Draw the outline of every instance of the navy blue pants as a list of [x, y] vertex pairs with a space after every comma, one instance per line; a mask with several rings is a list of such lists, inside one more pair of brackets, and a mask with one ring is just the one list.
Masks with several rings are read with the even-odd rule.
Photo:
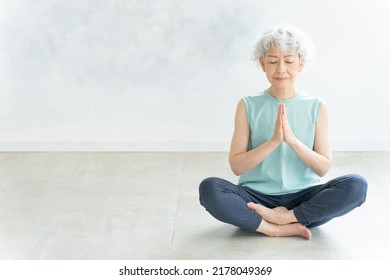
[[266, 195], [244, 186], [239, 186], [220, 178], [208, 178], [202, 181], [199, 188], [200, 196], [200, 202], [212, 216], [221, 221], [238, 227], [244, 230], [255, 232], [262, 220], [261, 216], [247, 206], [247, 202], [253, 202], [272, 208], [279, 206], [283, 206], [290, 210], [293, 209], [294, 214], [298, 222], [308, 227], [314, 227], [325, 223], [336, 217], [344, 215], [365, 202], [367, 190], [367, 181], [359, 175], [352, 174], [336, 178], [324, 184], [311, 187], [295, 193], [280, 195]]

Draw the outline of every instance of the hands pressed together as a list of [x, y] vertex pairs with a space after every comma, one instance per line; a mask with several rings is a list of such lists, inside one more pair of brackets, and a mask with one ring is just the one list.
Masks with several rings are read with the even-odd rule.
[[296, 141], [295, 135], [294, 135], [288, 122], [285, 105], [283, 104], [284, 103], [280, 104], [279, 109], [278, 116], [276, 121], [274, 134], [271, 140], [277, 145], [279, 145], [284, 142], [291, 145], [292, 144]]

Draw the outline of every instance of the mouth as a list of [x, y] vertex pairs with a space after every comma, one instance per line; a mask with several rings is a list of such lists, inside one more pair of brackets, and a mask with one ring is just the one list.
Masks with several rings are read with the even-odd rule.
[[280, 81], [284, 81], [288, 79], [289, 78], [283, 77], [275, 77], [276, 80]]

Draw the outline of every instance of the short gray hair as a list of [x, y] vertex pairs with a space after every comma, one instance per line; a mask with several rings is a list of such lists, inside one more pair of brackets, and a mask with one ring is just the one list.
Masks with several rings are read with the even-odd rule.
[[300, 58], [301, 63], [305, 64], [305, 68], [313, 63], [315, 58], [315, 50], [313, 45], [309, 39], [304, 32], [297, 28], [291, 25], [280, 25], [282, 26], [277, 26], [265, 32], [256, 45], [253, 54], [253, 59], [258, 65], [260, 57], [264, 57], [267, 51], [272, 47], [274, 47], [283, 52], [297, 52]]

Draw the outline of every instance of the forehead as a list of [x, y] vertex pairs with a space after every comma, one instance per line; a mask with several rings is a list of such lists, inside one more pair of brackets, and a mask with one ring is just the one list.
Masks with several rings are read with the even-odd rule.
[[266, 56], [269, 57], [294, 57], [298, 56], [298, 52], [294, 51], [290, 52], [284, 52], [276, 48], [272, 47], [266, 51]]

